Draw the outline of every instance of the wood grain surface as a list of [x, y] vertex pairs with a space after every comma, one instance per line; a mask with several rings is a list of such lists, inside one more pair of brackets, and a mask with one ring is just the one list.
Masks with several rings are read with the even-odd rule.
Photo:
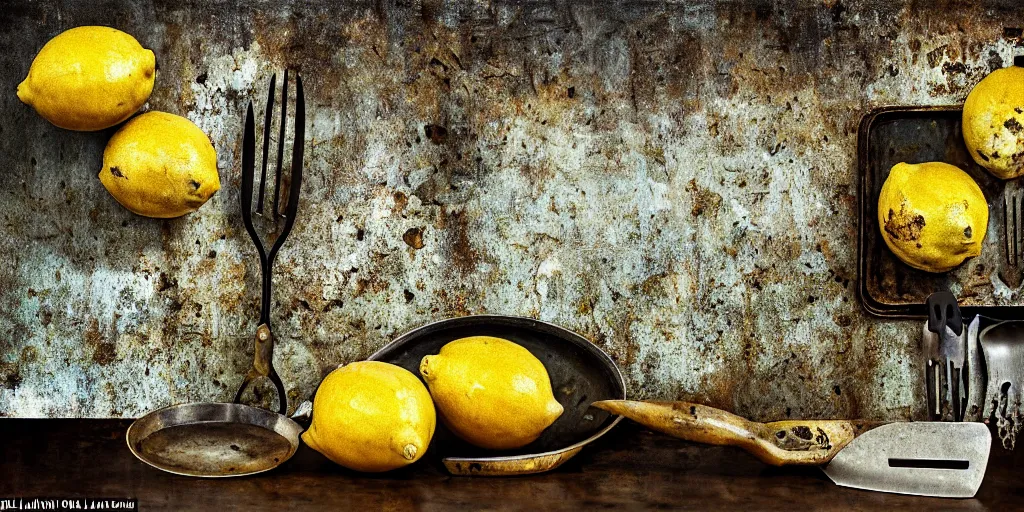
[[630, 510], [660, 508], [678, 510], [1016, 510], [1024, 504], [1024, 488], [1021, 484], [1024, 456], [994, 448], [988, 474], [976, 498], [961, 500], [916, 497], [862, 491], [835, 486], [815, 467], [769, 467], [738, 448], [696, 445], [624, 423], [553, 473], [511, 478], [456, 477], [447, 474], [436, 457], [426, 456], [424, 460], [404, 470], [381, 475], [362, 475], [340, 468], [304, 445], [292, 460], [272, 472], [251, 477], [213, 480], [194, 479], [162, 473], [134, 459], [123, 440], [130, 420], [0, 419], [0, 498], [41, 496], [138, 498], [141, 510], [447, 510], [587, 510], [603, 508]]

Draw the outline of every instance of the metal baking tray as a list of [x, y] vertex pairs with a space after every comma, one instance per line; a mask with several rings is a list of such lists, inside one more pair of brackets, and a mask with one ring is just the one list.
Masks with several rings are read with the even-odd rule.
[[[948, 288], [957, 296], [964, 318], [978, 314], [1001, 319], [1020, 319], [1024, 314], [1020, 293], [1005, 286], [999, 271], [1004, 264], [1003, 190], [1007, 183], [993, 176], [973, 161], [962, 138], [961, 125], [962, 106], [904, 106], [879, 108], [868, 113], [862, 120], [858, 133], [859, 205], [858, 265], [857, 292], [865, 309], [875, 316], [894, 318], [927, 318], [926, 299], [933, 292]], [[989, 206], [989, 221], [981, 255], [946, 273], [934, 274], [915, 269], [901, 262], [889, 249], [880, 235], [877, 218], [877, 203], [881, 187], [893, 165], [901, 162], [918, 163], [928, 161], [940, 161], [955, 165], [971, 175], [982, 189]]]

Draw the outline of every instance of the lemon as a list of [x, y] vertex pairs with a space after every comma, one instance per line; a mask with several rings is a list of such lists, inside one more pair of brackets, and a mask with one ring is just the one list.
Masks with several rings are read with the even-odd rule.
[[978, 256], [986, 233], [989, 215], [987, 202], [977, 183], [964, 171], [955, 166], [938, 161], [916, 164], [899, 163], [892, 168], [881, 190], [878, 202], [878, 219], [882, 237], [895, 255], [911, 267], [930, 272], [945, 272], [961, 264], [966, 258]]
[[165, 218], [177, 217], [199, 209], [220, 187], [216, 153], [208, 137], [194, 124], [186, 118], [163, 112], [151, 111], [133, 118], [117, 131], [107, 144], [103, 156], [103, 166], [99, 173], [99, 180], [116, 200], [134, 213], [148, 217]]
[[420, 366], [420, 373], [426, 381], [442, 420], [449, 429], [459, 437], [476, 446], [498, 450], [518, 448], [533, 441], [562, 414], [563, 408], [554, 397], [549, 377], [545, 367], [537, 358], [522, 346], [500, 338], [485, 336], [474, 336], [453, 341], [442, 347], [439, 354], [423, 357]]
[[1024, 174], [1024, 68], [1017, 66], [994, 70], [974, 87], [967, 97], [963, 109], [962, 122], [964, 139], [969, 152], [976, 162], [1001, 179], [1012, 179]]
[[304, 442], [336, 463], [354, 470], [368, 472], [380, 472], [395, 469], [415, 462], [425, 453], [433, 435], [436, 424], [435, 410], [428, 391], [417, 377], [407, 370], [391, 364], [373, 361], [355, 362], [335, 370], [323, 380], [314, 397], [312, 424], [302, 436]]
[[91, 131], [104, 129], [122, 122], [139, 109], [150, 96], [155, 81], [155, 57], [152, 51], [144, 48], [131, 35], [110, 27], [94, 26], [82, 26], [65, 31], [46, 43], [32, 62], [27, 77], [17, 86], [17, 95], [22, 102], [33, 107], [40, 115], [58, 127], [80, 131]]

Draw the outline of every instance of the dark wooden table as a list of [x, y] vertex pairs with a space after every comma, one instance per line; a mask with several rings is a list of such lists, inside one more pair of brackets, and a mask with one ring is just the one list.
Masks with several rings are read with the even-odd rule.
[[424, 460], [406, 469], [382, 475], [363, 475], [340, 468], [304, 445], [290, 461], [272, 472], [250, 477], [226, 479], [196, 479], [162, 473], [134, 459], [123, 439], [130, 420], [0, 419], [0, 499], [16, 497], [71, 497], [138, 498], [141, 510], [369, 510], [524, 509], [528, 510], [637, 509], [657, 508], [699, 510], [989, 510], [1000, 511], [1024, 508], [1024, 453], [994, 450], [983, 486], [975, 499], [957, 500], [915, 497], [862, 491], [835, 486], [816, 468], [769, 468], [738, 449], [700, 446], [643, 430], [632, 424], [624, 424], [553, 473], [525, 477], [497, 478], [452, 477], [446, 474], [438, 461]]

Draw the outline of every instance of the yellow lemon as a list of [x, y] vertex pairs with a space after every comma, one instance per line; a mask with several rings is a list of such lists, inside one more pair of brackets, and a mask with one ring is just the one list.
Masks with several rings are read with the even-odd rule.
[[21, 101], [31, 106], [43, 117], [58, 127], [80, 131], [91, 131], [104, 129], [122, 122], [139, 109], [150, 96], [155, 80], [155, 57], [152, 51], [144, 48], [131, 35], [110, 27], [94, 26], [82, 26], [65, 31], [46, 43], [32, 62], [27, 77], [18, 85], [17, 94]]
[[165, 218], [177, 217], [199, 209], [220, 187], [216, 153], [208, 137], [194, 124], [186, 118], [163, 112], [151, 111], [133, 118], [117, 131], [107, 144], [103, 156], [103, 166], [99, 173], [99, 180], [116, 200], [134, 213], [148, 217]]
[[314, 398], [312, 424], [302, 436], [304, 442], [336, 463], [354, 470], [368, 472], [380, 472], [395, 469], [415, 462], [425, 453], [435, 430], [436, 416], [431, 397], [421, 381], [409, 371], [391, 364], [373, 361], [353, 362], [331, 372], [320, 385]]
[[964, 139], [969, 152], [976, 162], [1001, 179], [1012, 179], [1024, 174], [1024, 67], [1012, 66], [993, 71], [974, 87], [968, 96], [963, 107], [962, 122]]
[[500, 338], [485, 336], [474, 336], [453, 341], [442, 347], [439, 354], [423, 357], [420, 366], [420, 373], [426, 381], [442, 420], [451, 431], [464, 440], [479, 447], [498, 450], [518, 448], [533, 441], [562, 414], [563, 408], [554, 397], [549, 376], [545, 367], [537, 358], [522, 346]]
[[882, 237], [895, 255], [911, 267], [930, 272], [945, 272], [961, 264], [966, 258], [978, 256], [986, 233], [989, 214], [987, 202], [977, 183], [965, 172], [955, 166], [938, 161], [918, 164], [899, 163], [892, 168], [881, 190], [878, 202], [878, 219]]

